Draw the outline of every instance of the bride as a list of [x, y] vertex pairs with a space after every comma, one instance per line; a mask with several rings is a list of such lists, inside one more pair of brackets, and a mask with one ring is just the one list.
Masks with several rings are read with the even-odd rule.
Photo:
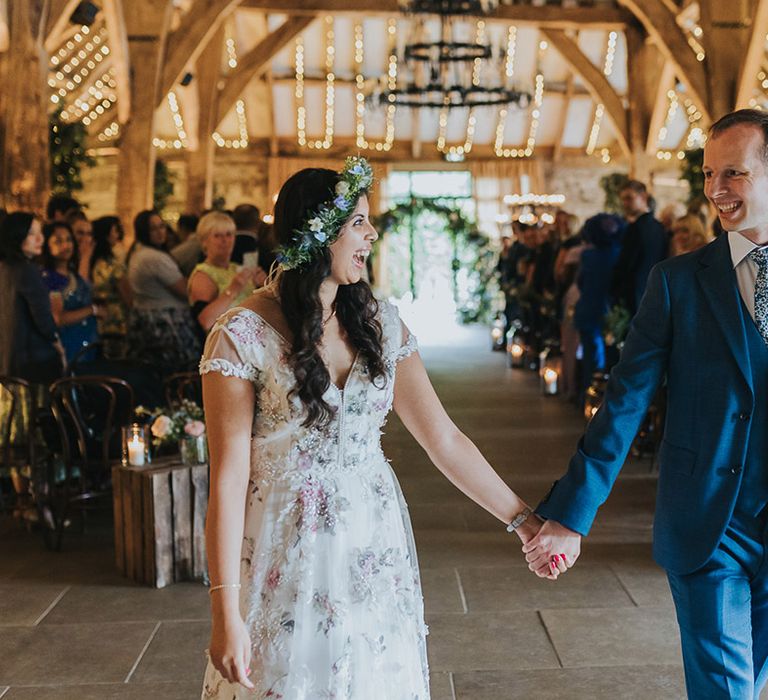
[[422, 595], [410, 521], [399, 485], [380, 447], [381, 429], [391, 408], [448, 479], [517, 534], [525, 544], [542, 524], [524, 502], [503, 482], [473, 444], [448, 418], [430, 383], [411, 334], [392, 305], [376, 301], [362, 275], [377, 234], [370, 221], [367, 192], [373, 182], [370, 166], [360, 157], [348, 159], [342, 172], [306, 168], [285, 182], [276, 201], [274, 225], [281, 244], [281, 268], [275, 281], [220, 317], [209, 336], [200, 366], [211, 458], [211, 484], [206, 536], [211, 584], [212, 630], [202, 698], [283, 698], [287, 700], [428, 700], [429, 691]]

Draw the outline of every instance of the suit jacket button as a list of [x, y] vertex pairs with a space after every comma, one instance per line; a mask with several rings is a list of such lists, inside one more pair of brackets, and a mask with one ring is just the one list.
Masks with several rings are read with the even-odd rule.
[[739, 465], [732, 467], [730, 471], [731, 471], [732, 474], [737, 475], [741, 473], [743, 468]]
[[741, 412], [738, 417], [740, 421], [745, 421], [749, 420], [750, 416], [750, 414], [746, 412]]

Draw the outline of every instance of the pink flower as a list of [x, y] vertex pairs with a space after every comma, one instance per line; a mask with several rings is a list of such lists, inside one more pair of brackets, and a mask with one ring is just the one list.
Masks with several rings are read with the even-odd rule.
[[184, 431], [187, 435], [195, 437], [199, 437], [205, 434], [205, 424], [201, 421], [197, 420], [193, 420], [186, 423], [184, 427]]
[[266, 585], [270, 590], [274, 590], [278, 586], [280, 582], [282, 577], [280, 572], [277, 567], [272, 567], [268, 573], [266, 581]]

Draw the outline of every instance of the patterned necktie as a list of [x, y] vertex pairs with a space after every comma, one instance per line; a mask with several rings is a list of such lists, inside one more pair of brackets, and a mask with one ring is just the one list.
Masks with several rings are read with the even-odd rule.
[[768, 345], [768, 246], [754, 249], [748, 256], [757, 264], [758, 272], [755, 284], [755, 320], [758, 330]]

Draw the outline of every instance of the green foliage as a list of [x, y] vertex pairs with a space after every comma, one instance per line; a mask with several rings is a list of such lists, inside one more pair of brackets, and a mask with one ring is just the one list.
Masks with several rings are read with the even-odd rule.
[[85, 144], [87, 133], [85, 126], [80, 122], [64, 122], [61, 117], [63, 110], [59, 109], [49, 117], [49, 154], [51, 166], [51, 188], [53, 193], [59, 195], [70, 195], [74, 192], [83, 189], [81, 170], [83, 166], [92, 166], [97, 161], [86, 153]]
[[606, 343], [611, 346], [622, 344], [626, 337], [632, 317], [628, 309], [620, 304], [615, 304], [606, 315], [604, 323], [604, 332]]
[[702, 169], [703, 165], [703, 149], [699, 149], [689, 150], [685, 151], [685, 156], [681, 163], [681, 177], [689, 184], [689, 193], [686, 204], [690, 205], [695, 202], [704, 200], [704, 178]]
[[168, 199], [173, 195], [175, 187], [175, 177], [164, 161], [156, 158], [154, 172], [154, 182], [153, 207], [157, 212], [162, 213], [166, 206]]
[[449, 234], [453, 243], [454, 256], [451, 265], [459, 319], [462, 323], [489, 322], [493, 315], [494, 304], [498, 291], [495, 285], [495, 254], [489, 245], [489, 238], [478, 230], [477, 226], [461, 209], [441, 204], [431, 199], [411, 198], [376, 217], [374, 224], [381, 236], [389, 232], [407, 230], [416, 218], [425, 213], [430, 213], [443, 223], [445, 232]]
[[621, 190], [629, 179], [628, 174], [617, 172], [603, 176], [600, 180], [600, 185], [605, 193], [604, 211], [621, 215], [623, 211], [621, 206], [620, 195]]

